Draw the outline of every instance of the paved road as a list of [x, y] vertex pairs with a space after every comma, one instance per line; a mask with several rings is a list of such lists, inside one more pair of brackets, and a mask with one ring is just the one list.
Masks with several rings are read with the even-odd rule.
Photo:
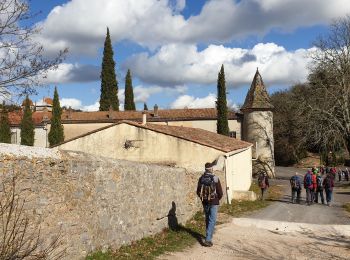
[[326, 259], [349, 259], [350, 229], [350, 219], [341, 207], [342, 202], [350, 202], [350, 189], [346, 190], [335, 190], [335, 201], [332, 207], [321, 205], [314, 205], [310, 206], [290, 204], [289, 187], [289, 178], [297, 171], [303, 175], [304, 171], [299, 169], [277, 167], [277, 172], [278, 178], [271, 181], [279, 185], [283, 185], [285, 193], [283, 198], [264, 209], [245, 218], [237, 218], [226, 224], [217, 226], [216, 231], [213, 238], [214, 246], [209, 248], [203, 247], [199, 243], [189, 249], [182, 252], [176, 252], [163, 255], [158, 259], [177, 260], [205, 260], [218, 259], [222, 260], [271, 259], [277, 260], [286, 259]]
[[283, 186], [285, 196], [270, 206], [256, 213], [252, 214], [249, 218], [294, 222], [317, 224], [350, 224], [350, 219], [342, 207], [345, 202], [350, 202], [350, 189], [343, 189], [335, 188], [333, 193], [334, 197], [334, 201], [331, 207], [320, 204], [321, 203], [310, 206], [305, 205], [305, 190], [302, 191], [302, 200], [301, 204], [291, 204], [290, 201], [291, 198], [290, 193], [289, 179], [296, 171], [304, 175], [304, 170], [295, 168], [277, 167], [276, 172], [277, 177], [275, 180], [271, 180], [272, 183]]

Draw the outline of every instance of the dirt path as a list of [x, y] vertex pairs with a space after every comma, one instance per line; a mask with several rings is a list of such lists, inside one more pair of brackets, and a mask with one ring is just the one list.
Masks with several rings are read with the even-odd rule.
[[264, 209], [246, 218], [235, 218], [229, 223], [217, 227], [213, 240], [214, 246], [210, 248], [203, 247], [199, 244], [183, 252], [177, 252], [161, 256], [159, 259], [179, 260], [198, 259], [202, 260], [209, 259], [308, 259], [349, 259], [350, 251], [350, 218], [340, 206], [345, 202], [350, 202], [350, 190], [338, 189], [334, 190], [334, 202], [332, 207], [328, 207], [324, 205], [317, 205], [307, 206], [303, 204], [297, 205], [289, 203], [290, 198], [288, 180], [290, 175], [295, 173], [295, 169], [287, 168], [279, 168], [278, 171], [280, 179], [274, 180], [276, 184], [284, 186], [285, 193], [283, 198]]

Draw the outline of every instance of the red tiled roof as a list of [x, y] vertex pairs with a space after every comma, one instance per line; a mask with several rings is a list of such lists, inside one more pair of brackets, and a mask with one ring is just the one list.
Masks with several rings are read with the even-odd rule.
[[[37, 111], [39, 112], [33, 112], [32, 114], [32, 118], [35, 125], [39, 125], [44, 123], [43, 121], [51, 119], [51, 112]], [[9, 123], [12, 126], [16, 125], [20, 125], [23, 115], [23, 111], [13, 111], [15, 112], [10, 112], [8, 113]]]
[[53, 100], [51, 98], [47, 97], [45, 98], [43, 98], [43, 100], [46, 104], [53, 105]]
[[[153, 110], [143, 111], [107, 111], [85, 112], [75, 112], [68, 110], [64, 110], [61, 117], [63, 123], [85, 123], [108, 122], [117, 122], [121, 120], [142, 121], [142, 113], [147, 113], [147, 121], [152, 122], [166, 121], [207, 120], [215, 120], [217, 117], [217, 110], [214, 108], [204, 108], [202, 109], [178, 109], [158, 110], [158, 116], [155, 116]], [[21, 111], [9, 113], [9, 121], [11, 125], [16, 125], [20, 124], [22, 113]], [[38, 111], [33, 113], [33, 119], [35, 124], [41, 124], [44, 113], [50, 120], [51, 116], [51, 112]], [[237, 119], [238, 117], [235, 112], [229, 111], [228, 116], [229, 119]]]
[[[143, 111], [108, 111], [86, 112], [74, 112], [67, 110], [63, 112], [62, 117], [62, 122], [72, 122], [70, 123], [79, 122], [107, 121], [126, 120], [131, 120], [142, 121], [142, 113], [147, 113], [147, 121], [164, 121], [187, 120], [201, 120], [216, 119], [217, 115], [216, 109], [212, 108], [204, 108], [202, 109], [178, 109], [158, 110], [158, 116], [155, 116], [153, 110]], [[230, 119], [237, 119], [237, 114], [229, 110], [228, 117]]]
[[173, 126], [152, 124], [141, 125], [140, 123], [129, 121], [124, 120], [124, 121], [98, 129], [73, 138], [60, 144], [63, 144], [82, 137], [87, 136], [92, 134], [117, 125], [124, 123], [137, 127], [168, 135], [196, 143], [219, 150], [225, 152], [229, 152], [248, 147], [253, 145], [250, 143], [233, 138], [217, 134], [212, 132], [197, 128], [193, 128], [177, 126]]

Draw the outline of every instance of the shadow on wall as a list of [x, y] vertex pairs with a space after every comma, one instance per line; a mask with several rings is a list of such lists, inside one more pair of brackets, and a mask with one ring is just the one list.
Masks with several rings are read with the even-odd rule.
[[165, 217], [169, 218], [168, 219], [168, 226], [171, 231], [178, 232], [186, 232], [196, 239], [202, 246], [203, 244], [203, 240], [205, 237], [201, 234], [197, 232], [178, 223], [178, 221], [176, 211], [176, 204], [173, 200], [172, 203], [172, 204], [167, 216], [162, 217], [156, 219], [159, 220]]

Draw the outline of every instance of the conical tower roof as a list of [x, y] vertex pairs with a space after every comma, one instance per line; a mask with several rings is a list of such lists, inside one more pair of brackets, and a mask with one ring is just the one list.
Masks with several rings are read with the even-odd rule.
[[255, 74], [255, 75], [248, 93], [245, 100], [244, 104], [241, 109], [242, 110], [252, 109], [257, 110], [261, 109], [264, 110], [270, 110], [274, 108], [271, 102], [261, 76], [258, 70], [258, 68]]

